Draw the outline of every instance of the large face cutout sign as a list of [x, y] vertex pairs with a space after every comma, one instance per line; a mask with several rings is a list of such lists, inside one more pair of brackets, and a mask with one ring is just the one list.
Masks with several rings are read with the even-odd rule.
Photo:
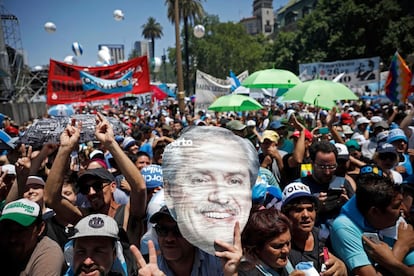
[[251, 206], [251, 188], [257, 177], [259, 163], [256, 150], [248, 140], [235, 135], [229, 130], [218, 127], [201, 127], [197, 126], [188, 129], [175, 141], [167, 146], [163, 155], [163, 171], [165, 190], [165, 198], [167, 206], [175, 219], [182, 234], [189, 242], [212, 255], [218, 249], [214, 247], [214, 240], [222, 240], [232, 244], [235, 221], [239, 221], [242, 230], [247, 222]]

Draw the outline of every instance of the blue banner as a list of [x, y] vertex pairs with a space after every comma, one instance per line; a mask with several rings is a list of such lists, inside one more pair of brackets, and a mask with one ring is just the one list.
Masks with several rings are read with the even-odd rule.
[[97, 90], [106, 93], [114, 93], [127, 92], [131, 91], [133, 87], [132, 83], [132, 71], [130, 71], [118, 79], [109, 80], [96, 77], [83, 71], [80, 71], [80, 75], [82, 83], [82, 87], [84, 91], [93, 90]]

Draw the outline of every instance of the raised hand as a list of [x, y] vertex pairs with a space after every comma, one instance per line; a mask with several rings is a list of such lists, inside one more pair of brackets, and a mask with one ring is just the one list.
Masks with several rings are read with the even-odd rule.
[[222, 258], [223, 262], [223, 267], [224, 275], [237, 275], [238, 268], [243, 254], [241, 239], [240, 227], [239, 222], [236, 222], [234, 229], [233, 244], [230, 244], [220, 240], [215, 240], [216, 244], [224, 250], [222, 251], [216, 251], [215, 254], [218, 257]]
[[149, 263], [146, 263], [146, 262], [141, 253], [135, 245], [130, 245], [130, 250], [134, 256], [136, 261], [139, 268], [138, 275], [143, 276], [165, 276], [165, 275], [159, 268], [157, 262], [157, 258], [156, 251], [154, 245], [154, 243], [150, 240], [148, 241], [149, 257]]

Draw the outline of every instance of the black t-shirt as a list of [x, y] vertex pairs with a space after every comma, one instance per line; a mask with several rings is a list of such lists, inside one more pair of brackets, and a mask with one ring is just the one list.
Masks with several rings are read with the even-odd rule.
[[294, 268], [298, 263], [303, 262], [312, 261], [314, 265], [314, 267], [318, 270], [320, 270], [322, 264], [322, 260], [320, 256], [320, 254], [324, 252], [323, 251], [324, 242], [320, 242], [319, 239], [319, 229], [315, 227], [314, 227], [311, 233], [312, 233], [314, 240], [314, 246], [312, 251], [304, 251], [296, 246], [292, 237], [291, 250], [289, 254], [289, 259], [293, 266]]
[[282, 159], [283, 161], [283, 169], [281, 173], [281, 183], [280, 185], [282, 189], [289, 184], [302, 177], [304, 176], [301, 173], [304, 166], [302, 165], [309, 164], [309, 166], [311, 166], [312, 160], [308, 157], [304, 157], [303, 162], [297, 166], [295, 167], [289, 167], [288, 159], [294, 154], [290, 153], [285, 155], [284, 155]]

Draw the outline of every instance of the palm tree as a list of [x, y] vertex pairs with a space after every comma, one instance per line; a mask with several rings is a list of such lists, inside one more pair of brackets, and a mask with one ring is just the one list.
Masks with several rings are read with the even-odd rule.
[[[186, 85], [185, 86], [187, 93], [189, 92], [189, 58], [188, 37], [189, 37], [188, 32], [188, 26], [191, 22], [193, 24], [196, 20], [200, 21], [204, 17], [205, 13], [204, 9], [202, 5], [202, 0], [179, 0], [180, 21], [183, 21], [184, 29], [184, 48], [186, 69], [185, 80]], [[168, 10], [167, 15], [170, 21], [174, 24], [174, 4], [175, 0], [165, 0], [165, 4], [168, 6]]]
[[152, 54], [151, 58], [153, 61], [155, 54], [155, 39], [158, 38], [156, 39], [162, 38], [160, 37], [164, 35], [162, 31], [163, 29], [160, 23], [156, 22], [156, 19], [152, 17], [149, 17], [147, 23], [142, 25], [142, 35], [145, 39], [149, 39], [151, 40], [151, 44]]

